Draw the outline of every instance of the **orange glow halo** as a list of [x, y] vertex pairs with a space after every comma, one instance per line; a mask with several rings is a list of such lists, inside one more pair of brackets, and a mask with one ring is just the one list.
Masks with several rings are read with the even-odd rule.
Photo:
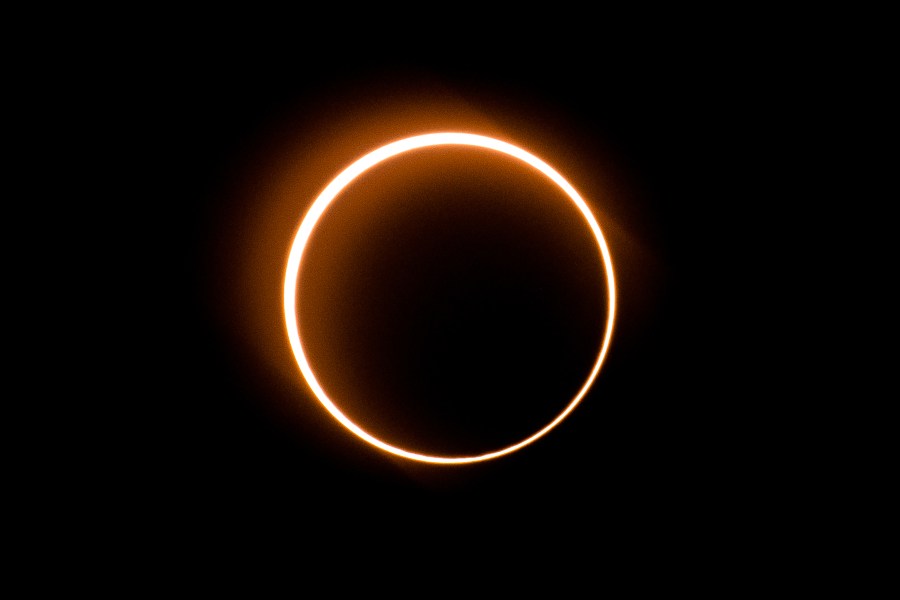
[[[288, 260], [284, 284], [284, 310], [288, 338], [301, 373], [319, 401], [333, 417], [354, 434], [368, 443], [391, 454], [416, 461], [438, 464], [462, 464], [484, 461], [509, 454], [537, 440], [555, 427], [575, 409], [593, 383], [607, 354], [610, 343], [616, 308], [616, 293], [611, 257], [604, 237], [596, 220], [585, 202], [574, 188], [554, 169], [537, 157], [513, 145], [493, 138], [468, 133], [434, 133], [409, 137], [383, 146], [358, 159], [331, 181], [314, 202], [303, 219], [293, 241]], [[594, 234], [603, 260], [608, 288], [609, 309], [603, 342], [596, 361], [587, 379], [575, 397], [559, 415], [543, 428], [526, 439], [502, 449], [475, 456], [433, 456], [412, 452], [386, 443], [369, 434], [343, 414], [328, 397], [318, 382], [306, 358], [299, 333], [297, 315], [297, 290], [299, 271], [304, 250], [316, 224], [329, 205], [347, 185], [367, 170], [387, 159], [412, 150], [439, 145], [454, 145], [473, 146], [497, 151], [518, 159], [538, 170], [560, 187], [578, 207]]]

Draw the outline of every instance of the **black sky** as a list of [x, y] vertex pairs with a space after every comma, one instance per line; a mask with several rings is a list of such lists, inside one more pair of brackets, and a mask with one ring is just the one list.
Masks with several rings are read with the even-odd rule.
[[[303, 531], [306, 541], [344, 550], [367, 535], [387, 536], [398, 547], [435, 551], [461, 547], [504, 548], [531, 537], [564, 547], [578, 538], [633, 549], [649, 537], [670, 548], [698, 536], [713, 541], [725, 529], [764, 521], [767, 494], [759, 484], [773, 459], [768, 441], [777, 437], [778, 408], [771, 398], [760, 398], [754, 372], [771, 367], [758, 355], [761, 312], [755, 302], [751, 205], [774, 166], [764, 160], [766, 148], [779, 144], [771, 127], [780, 109], [771, 58], [758, 39], [694, 27], [617, 35], [598, 24], [595, 36], [572, 42], [557, 36], [506, 33], [501, 41], [463, 45], [416, 38], [413, 53], [403, 44], [343, 43], [359, 52], [331, 53], [321, 44], [243, 36], [185, 34], [167, 45], [161, 38], [138, 48], [103, 78], [109, 107], [93, 107], [114, 122], [105, 149], [122, 197], [130, 200], [120, 219], [135, 228], [112, 236], [134, 252], [127, 259], [109, 242], [104, 253], [118, 293], [138, 299], [135, 312], [117, 310], [114, 297], [103, 315], [126, 329], [125, 319], [138, 319], [141, 343], [119, 330], [110, 352], [116, 375], [107, 380], [120, 405], [104, 419], [102, 448], [105, 484], [123, 490], [123, 518], [208, 539], [251, 531], [280, 536]], [[505, 459], [471, 467], [439, 468], [408, 463], [375, 451], [344, 432], [324, 414], [302, 413], [289, 405], [297, 390], [250, 345], [243, 346], [222, 315], [240, 311], [228, 263], [240, 241], [242, 219], [257, 220], [253, 189], [266, 177], [266, 160], [317, 124], [388, 105], [419, 86], [430, 94], [443, 89], [503, 125], [533, 120], [531, 131], [570, 140], [580, 168], [596, 162], [612, 188], [609, 214], [618, 225], [621, 325], [604, 369], [582, 406], [548, 437]], [[493, 292], [515, 294], [499, 284]], [[123, 276], [126, 262], [137, 267]]]

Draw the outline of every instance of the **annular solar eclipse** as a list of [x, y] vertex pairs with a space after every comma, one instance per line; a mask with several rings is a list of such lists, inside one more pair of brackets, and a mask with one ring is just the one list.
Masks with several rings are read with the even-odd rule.
[[[304, 217], [292, 242], [285, 274], [283, 299], [286, 328], [291, 348], [302, 375], [322, 406], [350, 432], [378, 449], [406, 459], [435, 464], [460, 464], [484, 461], [510, 454], [539, 439], [563, 421], [581, 401], [594, 382], [608, 353], [616, 312], [616, 290], [612, 263], [608, 247], [597, 221], [584, 200], [569, 182], [552, 167], [536, 156], [512, 144], [494, 138], [468, 133], [442, 132], [414, 136], [389, 143], [359, 158], [334, 178], [317, 197]], [[481, 148], [501, 153], [519, 160], [540, 172], [560, 188], [577, 207], [593, 233], [604, 267], [598, 277], [605, 278], [608, 297], [608, 307], [603, 340], [590, 373], [573, 399], [555, 418], [539, 430], [519, 442], [493, 451], [471, 456], [441, 456], [418, 453], [384, 442], [371, 434], [347, 417], [327, 395], [319, 383], [307, 359], [298, 325], [298, 305], [304, 301], [297, 293], [298, 283], [305, 248], [320, 218], [330, 205], [350, 183], [372, 167], [405, 153], [436, 146], [465, 146]]]

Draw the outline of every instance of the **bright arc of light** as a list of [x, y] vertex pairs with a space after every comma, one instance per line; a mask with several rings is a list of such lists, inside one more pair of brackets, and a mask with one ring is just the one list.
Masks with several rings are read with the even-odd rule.
[[[303, 376], [319, 401], [333, 417], [354, 434], [370, 444], [391, 454], [416, 461], [440, 464], [460, 464], [484, 461], [512, 453], [544, 436], [570, 414], [583, 398], [595, 380], [609, 349], [616, 309], [616, 294], [611, 257], [605, 239], [597, 222], [586, 203], [574, 188], [553, 168], [537, 157], [514, 145], [492, 138], [473, 134], [448, 132], [414, 136], [390, 143], [375, 150], [358, 159], [331, 181], [316, 199], [303, 219], [293, 241], [288, 260], [284, 285], [284, 310], [288, 337], [295, 358]], [[608, 291], [609, 308], [602, 345], [591, 372], [575, 397], [550, 423], [526, 439], [502, 449], [474, 456], [433, 456], [413, 452], [388, 444], [368, 433], [342, 413], [326, 394], [318, 382], [306, 358], [299, 333], [297, 313], [297, 291], [299, 272], [304, 250], [316, 224], [329, 205], [347, 185], [370, 168], [390, 158], [412, 150], [441, 145], [473, 146], [497, 151], [518, 159], [541, 172], [563, 190], [578, 207], [594, 234], [604, 265]]]

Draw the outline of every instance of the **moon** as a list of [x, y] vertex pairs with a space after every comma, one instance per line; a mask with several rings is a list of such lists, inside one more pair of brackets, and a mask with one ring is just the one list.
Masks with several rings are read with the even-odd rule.
[[[514, 145], [494, 138], [468, 133], [442, 132], [414, 136], [389, 143], [359, 158], [334, 178], [317, 197], [302, 220], [292, 243], [286, 267], [283, 293], [285, 324], [289, 342], [301, 374], [321, 405], [346, 429], [375, 448], [393, 455], [414, 461], [444, 465], [456, 465], [486, 461], [510, 454], [538, 440], [562, 422], [582, 400], [594, 382], [608, 353], [614, 325], [616, 309], [616, 289], [612, 262], [608, 246], [597, 221], [584, 200], [570, 183], [552, 167], [536, 156]], [[604, 337], [592, 369], [579, 391], [564, 409], [541, 429], [517, 443], [489, 452], [472, 456], [440, 456], [417, 453], [386, 443], [372, 435], [348, 418], [327, 395], [319, 383], [307, 360], [299, 330], [297, 311], [298, 303], [297, 288], [304, 250], [317, 223], [328, 207], [351, 182], [372, 167], [393, 157], [424, 148], [447, 145], [472, 146], [499, 152], [514, 157], [540, 172], [563, 190], [580, 211], [593, 234], [604, 266], [603, 274], [608, 292], [608, 307]]]

